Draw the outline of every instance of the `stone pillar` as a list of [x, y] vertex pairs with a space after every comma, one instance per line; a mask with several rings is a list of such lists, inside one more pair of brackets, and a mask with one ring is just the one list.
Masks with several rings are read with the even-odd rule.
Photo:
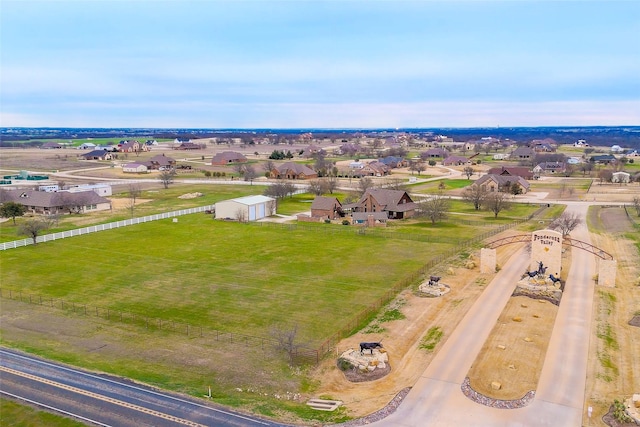
[[615, 287], [617, 264], [617, 260], [609, 260], [599, 259], [598, 280], [598, 285], [609, 287]]
[[557, 277], [560, 277], [561, 270], [562, 250], [562, 234], [556, 231], [548, 229], [534, 231], [532, 234], [530, 271], [534, 271], [538, 269], [539, 263], [541, 261], [546, 268], [545, 276], [552, 274]]
[[483, 248], [481, 249], [480, 272], [483, 273], [495, 273], [496, 269], [496, 249]]

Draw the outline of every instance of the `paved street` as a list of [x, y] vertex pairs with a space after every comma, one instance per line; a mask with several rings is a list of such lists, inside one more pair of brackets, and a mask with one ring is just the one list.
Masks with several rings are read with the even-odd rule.
[[162, 427], [185, 426], [195, 427], [206, 426], [247, 426], [252, 427], [281, 426], [281, 424], [261, 420], [185, 397], [173, 395], [103, 375], [96, 375], [38, 359], [6, 349], [0, 349], [0, 393], [6, 397], [16, 398], [99, 425], [125, 427], [153, 426]]
[[[595, 271], [595, 258], [592, 254], [576, 249], [572, 251], [572, 263], [546, 356], [536, 395], [532, 403], [524, 408], [514, 409], [495, 409], [475, 403], [462, 394], [461, 385], [484, 342], [490, 333], [521, 275], [529, 266], [529, 254], [523, 249], [514, 255], [489, 285], [452, 334], [395, 413], [389, 417], [371, 425], [388, 427], [399, 426], [488, 426], [550, 426], [577, 427], [582, 424], [583, 407], [591, 316], [594, 287], [590, 281]], [[590, 243], [586, 224], [582, 225], [572, 232], [572, 237]], [[578, 211], [584, 218], [587, 210], [587, 204], [569, 206], [568, 211]]]

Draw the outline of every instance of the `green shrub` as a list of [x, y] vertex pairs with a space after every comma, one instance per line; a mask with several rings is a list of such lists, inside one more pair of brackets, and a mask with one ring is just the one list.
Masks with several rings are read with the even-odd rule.
[[345, 219], [345, 220], [342, 221], [342, 225], [350, 225], [350, 221]]
[[615, 399], [613, 405], [613, 415], [615, 419], [619, 422], [624, 423], [632, 423], [633, 419], [627, 414], [625, 406], [623, 401]]
[[329, 224], [332, 222], [328, 219], [325, 219], [324, 222], [325, 224]]
[[337, 365], [340, 370], [343, 371], [343, 372], [354, 368], [354, 367], [351, 363], [351, 362], [346, 359], [342, 358], [339, 358], [337, 361]]

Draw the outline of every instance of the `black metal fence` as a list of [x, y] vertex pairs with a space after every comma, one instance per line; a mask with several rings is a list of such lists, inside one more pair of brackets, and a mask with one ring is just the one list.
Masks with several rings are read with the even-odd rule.
[[[189, 337], [198, 337], [230, 344], [244, 345], [253, 348], [267, 349], [268, 347], [277, 348], [279, 344], [275, 339], [205, 328], [185, 323], [87, 304], [26, 293], [19, 290], [0, 288], [0, 298], [67, 311], [79, 315], [126, 323], [152, 330], [183, 334]], [[495, 227], [470, 239], [460, 242], [454, 247], [432, 258], [417, 270], [396, 282], [382, 296], [346, 321], [344, 327], [330, 336], [316, 348], [297, 348], [289, 353], [291, 364], [315, 364], [341, 340], [359, 328], [402, 290], [416, 283], [429, 271], [447, 259], [457, 255], [490, 237], [514, 227], [535, 217], [547, 207], [543, 206], [527, 218]], [[307, 227], [303, 224], [287, 224], [257, 223], [269, 227], [278, 226], [285, 230], [310, 229], [328, 233], [343, 232], [354, 232], [353, 226], [344, 231], [331, 231], [341, 228], [335, 227]], [[411, 239], [411, 235], [403, 233], [379, 233], [384, 237]], [[378, 230], [358, 228], [355, 232], [368, 235], [379, 235]], [[444, 239], [440, 241], [451, 243], [450, 239]]]

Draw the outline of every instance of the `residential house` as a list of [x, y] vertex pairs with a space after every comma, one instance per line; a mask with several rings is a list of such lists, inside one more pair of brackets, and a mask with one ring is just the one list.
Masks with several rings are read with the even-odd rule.
[[509, 176], [493, 174], [488, 174], [483, 176], [473, 183], [472, 185], [478, 185], [486, 188], [490, 192], [502, 192], [507, 188], [511, 188], [514, 184], [520, 187], [521, 193], [526, 193], [529, 191], [530, 185], [525, 179], [519, 176]]
[[624, 151], [624, 149], [619, 145], [613, 145], [612, 147], [611, 145], [610, 151], [613, 153], [620, 153]]
[[531, 147], [519, 147], [514, 150], [511, 153], [509, 157], [513, 160], [524, 161], [532, 161], [535, 156], [535, 152]]
[[459, 166], [467, 164], [470, 164], [471, 162], [468, 158], [461, 156], [453, 155], [449, 156], [443, 160], [442, 164], [445, 166]]
[[173, 147], [174, 150], [199, 150], [204, 148], [204, 145], [191, 142], [182, 142], [177, 147]]
[[231, 163], [242, 163], [247, 162], [247, 158], [243, 154], [235, 152], [229, 151], [224, 151], [214, 155], [211, 162], [212, 165], [225, 165]]
[[391, 168], [399, 168], [408, 166], [408, 161], [405, 159], [401, 157], [395, 156], [388, 156], [377, 160], [380, 162], [386, 165]]
[[122, 141], [118, 146], [118, 152], [130, 153], [146, 151], [150, 151], [150, 146], [145, 144], [141, 144], [138, 140], [132, 140], [130, 141]]
[[318, 177], [317, 173], [312, 169], [305, 165], [293, 162], [287, 162], [277, 166], [271, 171], [271, 175], [273, 178], [284, 179], [312, 179]]
[[561, 173], [565, 172], [566, 168], [566, 164], [563, 162], [542, 162], [534, 167], [533, 170], [534, 176], [539, 176], [545, 174], [550, 174]]
[[612, 175], [612, 183], [629, 183], [630, 181], [631, 176], [629, 173], [621, 171], [617, 171], [619, 172], [614, 172]]
[[215, 204], [215, 219], [233, 219], [241, 222], [254, 221], [270, 216], [275, 215], [276, 211], [276, 199], [261, 195], [255, 195], [222, 201]]
[[546, 138], [542, 140], [536, 140], [532, 141], [531, 145], [535, 152], [555, 152], [557, 145], [554, 139]]
[[170, 169], [175, 168], [176, 162], [174, 159], [167, 156], [163, 153], [164, 154], [154, 156], [150, 158], [147, 162], [140, 162], [145, 165], [146, 165], [149, 170], [158, 170], [161, 168], [165, 169], [169, 168]]
[[421, 153], [420, 156], [423, 159], [444, 158], [448, 156], [448, 151], [442, 148], [436, 147], [438, 148], [433, 148], [428, 150]]
[[96, 149], [96, 144], [92, 143], [84, 143], [79, 146], [76, 148], [81, 150], [92, 149]]
[[602, 164], [607, 164], [616, 162], [616, 157], [610, 154], [607, 154], [603, 155], [597, 155], [591, 156], [589, 160], [591, 163]]
[[8, 200], [22, 205], [26, 207], [28, 212], [36, 214], [54, 214], [67, 212], [71, 209], [83, 213], [106, 210], [111, 209], [111, 202], [107, 199], [97, 194], [92, 190], [77, 192], [60, 191], [58, 192], [48, 192], [32, 190], [7, 190], [4, 194]]
[[44, 149], [61, 149], [64, 147], [60, 144], [55, 142], [46, 142], [39, 148]]
[[315, 218], [323, 218], [333, 220], [342, 217], [344, 214], [342, 209], [342, 205], [337, 198], [333, 197], [329, 197], [317, 196], [313, 201], [311, 207], [311, 216]]
[[488, 170], [486, 174], [493, 174], [507, 176], [519, 176], [526, 180], [529, 179], [533, 179], [534, 175], [530, 168], [526, 167], [510, 166], [503, 166], [499, 167], [495, 167]]
[[384, 164], [378, 161], [373, 161], [365, 164], [360, 170], [362, 175], [375, 176], [379, 177], [384, 176], [390, 173], [391, 168]]
[[145, 164], [141, 163], [133, 162], [134, 163], [129, 163], [122, 166], [122, 171], [125, 173], [146, 173], [148, 172], [148, 168]]
[[415, 215], [416, 205], [406, 191], [385, 189], [368, 189], [358, 202], [351, 207], [353, 212], [385, 212], [388, 219], [397, 219], [408, 218]]
[[94, 150], [84, 154], [81, 154], [79, 157], [85, 160], [112, 160], [113, 158], [113, 154], [107, 151], [103, 150]]

